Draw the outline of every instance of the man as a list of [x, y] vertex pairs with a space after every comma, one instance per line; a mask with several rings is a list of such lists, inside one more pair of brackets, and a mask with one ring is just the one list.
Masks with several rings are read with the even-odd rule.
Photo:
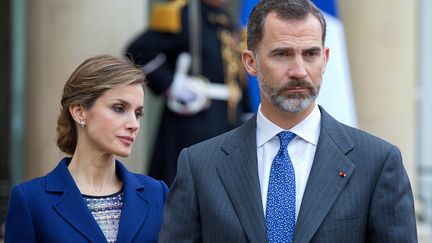
[[163, 98], [165, 102], [161, 117], [154, 147], [151, 157], [149, 175], [155, 178], [163, 180], [170, 185], [175, 175], [177, 159], [181, 149], [232, 129], [241, 124], [241, 118], [244, 113], [249, 111], [246, 95], [242, 95], [242, 90], [246, 89], [239, 80], [240, 69], [245, 73], [241, 63], [241, 51], [238, 47], [235, 36], [236, 30], [229, 16], [223, 9], [228, 2], [224, 0], [192, 0], [187, 4], [181, 0], [176, 0], [168, 3], [156, 4], [153, 10], [148, 30], [132, 42], [127, 49], [127, 55], [143, 68], [152, 91]]
[[251, 75], [256, 75], [260, 86], [261, 104], [256, 115], [239, 128], [212, 139], [183, 150], [179, 156], [178, 171], [165, 205], [164, 220], [160, 235], [160, 242], [348, 242], [417, 242], [416, 226], [412, 190], [397, 147], [366, 133], [339, 123], [315, 102], [329, 56], [329, 49], [324, 47], [326, 24], [321, 12], [308, 0], [262, 0], [252, 11], [248, 25], [248, 50], [243, 51], [242, 57], [244, 66]]

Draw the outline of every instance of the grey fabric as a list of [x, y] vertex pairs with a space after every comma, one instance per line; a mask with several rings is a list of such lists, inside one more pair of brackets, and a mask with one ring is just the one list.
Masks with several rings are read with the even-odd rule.
[[[314, 160], [303, 198], [297, 222], [294, 242], [417, 242], [413, 197], [409, 181], [403, 166], [399, 148], [364, 132], [344, 125], [336, 121], [321, 108], [321, 131]], [[256, 115], [242, 126], [227, 133], [185, 149], [181, 152], [178, 162], [177, 176], [172, 186], [165, 205], [163, 224], [160, 233], [159, 242], [266, 242], [266, 231], [258, 175], [256, 151]]]

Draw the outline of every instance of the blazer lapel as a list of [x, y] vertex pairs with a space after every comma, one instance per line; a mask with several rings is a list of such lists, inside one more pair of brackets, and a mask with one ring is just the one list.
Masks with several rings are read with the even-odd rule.
[[46, 188], [47, 192], [59, 194], [60, 193], [58, 202], [53, 207], [56, 212], [67, 222], [90, 241], [93, 242], [106, 242], [106, 239], [102, 231], [89, 210], [79, 190], [76, 186], [67, 168], [67, 164], [70, 160], [70, 158], [65, 158], [60, 163], [52, 172], [47, 175], [47, 181]]
[[253, 116], [248, 122], [233, 132], [232, 136], [223, 144], [222, 149], [227, 154], [228, 158], [224, 163], [220, 163], [217, 168], [218, 173], [236, 211], [245, 232], [251, 242], [267, 242], [266, 231], [259, 182], [256, 152], [256, 116]]
[[148, 212], [150, 204], [150, 201], [147, 196], [144, 185], [140, 181], [136, 179], [134, 175], [127, 170], [119, 161], [116, 161], [116, 167], [119, 174], [124, 184], [124, 198], [123, 205], [117, 239], [117, 242], [132, 242], [138, 232], [142, 227], [147, 217]]
[[354, 171], [355, 165], [347, 158], [346, 153], [353, 149], [354, 145], [350, 138], [344, 131], [339, 123], [330, 116], [321, 107], [321, 131], [313, 163], [303, 198], [297, 221], [294, 242], [309, 242], [323, 221], [329, 211], [349, 180]]

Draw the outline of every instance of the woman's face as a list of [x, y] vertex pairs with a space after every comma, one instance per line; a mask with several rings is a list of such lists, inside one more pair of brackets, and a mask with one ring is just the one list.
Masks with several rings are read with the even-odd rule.
[[86, 146], [90, 149], [123, 157], [129, 156], [132, 146], [140, 127], [139, 119], [143, 113], [144, 89], [139, 83], [111, 89], [106, 91], [102, 96], [97, 99], [92, 107], [86, 111], [84, 135], [87, 142]]

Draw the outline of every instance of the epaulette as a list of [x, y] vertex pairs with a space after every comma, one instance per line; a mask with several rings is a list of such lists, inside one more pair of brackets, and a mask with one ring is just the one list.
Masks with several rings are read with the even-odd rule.
[[153, 6], [149, 25], [149, 29], [161, 32], [175, 33], [179, 33], [181, 30], [181, 8], [185, 5], [187, 0], [176, 0], [166, 3], [155, 3]]

